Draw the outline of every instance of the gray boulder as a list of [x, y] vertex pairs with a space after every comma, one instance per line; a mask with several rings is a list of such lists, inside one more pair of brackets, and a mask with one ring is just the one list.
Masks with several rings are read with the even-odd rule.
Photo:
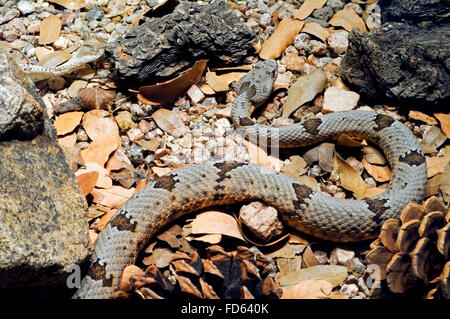
[[64, 153], [57, 142], [54, 129], [46, 113], [45, 105], [35, 87], [5, 50], [0, 48], [0, 134], [0, 288], [13, 288], [57, 284], [63, 285], [74, 264], [81, 264], [89, 254], [90, 247], [86, 217], [87, 205], [84, 197], [76, 182], [74, 174], [67, 164]]

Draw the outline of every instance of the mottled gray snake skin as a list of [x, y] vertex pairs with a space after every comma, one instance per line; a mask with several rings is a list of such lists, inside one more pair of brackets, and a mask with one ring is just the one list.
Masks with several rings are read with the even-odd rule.
[[256, 124], [249, 118], [254, 105], [260, 105], [271, 93], [277, 72], [276, 61], [268, 60], [257, 64], [237, 85], [238, 94], [233, 105], [233, 121], [236, 127], [251, 140], [262, 140], [261, 144], [280, 143], [280, 147], [291, 147], [310, 144], [337, 137], [340, 133], [347, 133], [353, 136], [362, 136], [383, 149], [392, 169], [392, 179], [387, 190], [376, 196], [360, 200], [337, 199], [327, 194], [315, 191], [291, 177], [257, 165], [239, 162], [213, 162], [186, 166], [151, 181], [121, 207], [100, 234], [92, 257], [89, 271], [74, 298], [107, 298], [118, 289], [122, 272], [126, 266], [134, 263], [138, 251], [163, 227], [185, 214], [210, 206], [260, 200], [277, 209], [283, 221], [295, 229], [322, 239], [338, 242], [352, 242], [373, 238], [377, 235], [384, 220], [397, 217], [408, 202], [419, 202], [423, 198], [426, 184], [426, 163], [419, 142], [403, 124], [386, 115], [363, 111], [353, 111], [334, 113], [310, 119], [302, 123], [276, 128]]

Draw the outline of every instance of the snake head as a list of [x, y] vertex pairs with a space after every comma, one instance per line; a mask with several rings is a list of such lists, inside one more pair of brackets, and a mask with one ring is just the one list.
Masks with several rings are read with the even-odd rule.
[[251, 71], [248, 72], [245, 76], [241, 78], [236, 87], [238, 94], [245, 94], [250, 101], [257, 106], [265, 102], [270, 95], [273, 89], [274, 84], [278, 73], [278, 63], [274, 60], [265, 60], [255, 64]]

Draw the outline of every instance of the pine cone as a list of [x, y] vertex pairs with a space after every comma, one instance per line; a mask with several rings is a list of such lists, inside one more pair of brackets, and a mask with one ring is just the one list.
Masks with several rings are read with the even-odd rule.
[[373, 286], [371, 292], [371, 298], [377, 298], [389, 295], [407, 294], [413, 296], [418, 296], [429, 299], [440, 298], [449, 299], [450, 295], [449, 275], [450, 269], [449, 253], [450, 247], [450, 213], [439, 199], [433, 195], [422, 205], [411, 203], [407, 205], [398, 219], [389, 219], [384, 222], [379, 236], [370, 246], [371, 250], [366, 257], [366, 265], [375, 264], [381, 268], [378, 284]]
[[174, 254], [169, 267], [170, 273], [165, 275], [154, 265], [149, 266], [143, 274], [135, 274], [128, 278], [132, 290], [128, 293], [120, 291], [115, 294], [114, 298], [128, 298], [139, 297], [147, 299], [203, 298], [208, 299], [216, 299], [223, 298], [227, 299], [280, 298], [281, 290], [274, 279], [276, 266], [271, 258], [264, 256], [261, 252], [238, 245], [236, 253], [226, 252], [223, 248], [217, 245], [206, 247], [207, 259], [201, 258], [197, 252], [187, 254], [179, 251]]

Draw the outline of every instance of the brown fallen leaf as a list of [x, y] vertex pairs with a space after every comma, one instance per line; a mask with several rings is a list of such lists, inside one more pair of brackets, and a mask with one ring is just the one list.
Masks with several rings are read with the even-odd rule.
[[168, 81], [149, 86], [141, 86], [139, 89], [139, 93], [146, 99], [152, 102], [167, 104], [174, 102], [179, 97], [184, 95], [192, 85], [196, 84], [199, 82], [207, 63], [207, 60], [200, 60], [195, 62], [194, 66], [187, 70], [177, 77]]
[[82, 8], [86, 5], [85, 0], [51, 0], [47, 1], [50, 2], [58, 4], [70, 10], [77, 10]]
[[107, 224], [115, 214], [116, 212], [116, 210], [110, 210], [107, 212], [101, 217], [97, 227], [98, 229], [98, 230], [102, 231]]
[[385, 191], [388, 185], [386, 184], [382, 184], [384, 185], [380, 185], [380, 186], [367, 189], [364, 193], [364, 198], [368, 197], [372, 197], [380, 194]]
[[371, 176], [378, 182], [385, 182], [390, 180], [391, 178], [391, 172], [388, 166], [387, 165], [383, 166], [373, 165], [363, 158], [362, 161], [364, 167]]
[[367, 143], [364, 139], [360, 140], [353, 137], [348, 134], [344, 133], [343, 133], [338, 136], [337, 141], [336, 140], [337, 145], [348, 147], [362, 147], [366, 145], [367, 145]]
[[208, 84], [204, 84], [200, 86], [200, 90], [206, 95], [214, 95], [216, 93]]
[[292, 287], [283, 289], [283, 293], [281, 299], [326, 299], [332, 290], [332, 285], [328, 281], [322, 280], [307, 280], [302, 282], [301, 282]]
[[91, 192], [94, 188], [98, 179], [99, 175], [98, 172], [94, 171], [89, 171], [91, 172], [87, 172], [76, 175], [78, 184], [82, 191], [84, 195], [85, 196]]
[[248, 153], [249, 153], [250, 161], [251, 163], [270, 168], [274, 168], [271, 160], [266, 151], [258, 146], [258, 145], [252, 143], [246, 140], [244, 140], [244, 144], [246, 145]]
[[450, 202], [450, 162], [448, 162], [444, 168], [441, 179], [440, 180], [440, 190], [442, 193], [444, 200], [447, 204]]
[[158, 176], [162, 176], [171, 172], [171, 168], [167, 167], [158, 167], [154, 166], [156, 167], [152, 167], [152, 171]]
[[75, 173], [76, 176], [89, 173], [92, 172], [96, 172], [98, 173], [98, 177], [95, 186], [100, 188], [104, 188], [107, 189], [112, 187], [112, 179], [108, 176], [108, 172], [104, 167], [99, 165], [99, 164], [91, 162], [88, 162], [84, 165], [87, 167], [78, 170]]
[[291, 163], [285, 165], [281, 168], [281, 172], [282, 172], [294, 178], [297, 178], [306, 173], [306, 168], [307, 164], [305, 160], [300, 156], [296, 155], [289, 157]]
[[350, 32], [351, 31], [353, 27], [357, 27], [363, 31], [367, 31], [364, 21], [355, 11], [349, 8], [345, 8], [341, 10], [340, 10], [334, 14], [334, 15], [328, 23], [333, 26], [340, 26], [344, 28], [346, 30]]
[[432, 177], [427, 180], [425, 195], [425, 197], [429, 197], [433, 195], [435, 195], [439, 193], [441, 189], [441, 181], [443, 174], [438, 174]]
[[262, 45], [259, 55], [262, 59], [274, 59], [280, 56], [285, 50], [294, 40], [296, 36], [300, 31], [305, 22], [294, 19], [288, 18], [284, 18], [279, 24], [271, 35]]
[[82, 108], [89, 109], [104, 109], [110, 106], [113, 102], [116, 96], [116, 92], [112, 90], [105, 90], [99, 87], [90, 87], [88, 88], [84, 88], [79, 90], [78, 98], [79, 97]]
[[348, 270], [346, 266], [330, 265], [318, 265], [310, 267], [301, 269], [297, 271], [291, 273], [287, 276], [282, 276], [279, 272], [276, 276], [281, 287], [289, 287], [297, 284], [304, 281], [309, 280], [324, 280], [330, 283], [333, 288], [339, 285], [346, 279], [348, 274]]
[[320, 191], [320, 186], [316, 179], [314, 177], [305, 175], [304, 175], [297, 177], [297, 180], [309, 187], [318, 192]]
[[245, 241], [241, 234], [238, 224], [234, 217], [228, 214], [218, 211], [208, 211], [198, 214], [191, 224], [192, 226], [192, 234], [208, 234], [206, 235], [217, 234], [224, 235], [239, 239]]
[[84, 113], [82, 112], [69, 112], [61, 115], [54, 121], [55, 128], [58, 135], [64, 135], [68, 133], [73, 131], [80, 123], [82, 117]]
[[107, 135], [113, 138], [120, 144], [121, 139], [119, 133], [119, 128], [116, 122], [109, 112], [104, 110], [91, 110], [83, 115], [82, 125], [87, 134], [91, 140], [95, 141], [98, 137]]
[[59, 38], [62, 25], [60, 18], [55, 15], [51, 15], [43, 19], [39, 26], [40, 32], [38, 43], [41, 45], [45, 44], [49, 44], [54, 42]]
[[68, 95], [72, 98], [77, 97], [80, 90], [84, 88], [85, 88], [88, 83], [87, 81], [81, 80], [77, 80], [73, 81], [67, 90]]
[[194, 236], [188, 236], [187, 235], [186, 240], [190, 241], [194, 240], [195, 241], [200, 241], [205, 242], [211, 244], [218, 244], [222, 239], [222, 235], [220, 234], [206, 234], [208, 235]]
[[54, 49], [43, 47], [36, 47], [34, 50], [35, 55], [38, 60], [39, 61], [49, 54], [55, 51], [52, 50]]
[[160, 129], [167, 133], [176, 137], [179, 137], [190, 131], [188, 127], [183, 123], [178, 114], [170, 110], [162, 108], [152, 114], [152, 118], [153, 118]]
[[342, 187], [353, 192], [355, 197], [359, 199], [363, 198], [366, 190], [371, 187], [366, 183], [364, 181], [358, 172], [350, 165], [342, 159], [335, 152], [335, 158], [333, 167], [335, 171], [339, 174], [341, 182]]
[[124, 204], [134, 193], [134, 188], [127, 189], [120, 186], [114, 185], [109, 189], [101, 189], [95, 188], [90, 192], [93, 197], [93, 202], [99, 204], [109, 207], [114, 208], [118, 208]]
[[371, 146], [364, 146], [363, 149], [364, 155], [364, 159], [371, 164], [381, 165], [385, 165], [387, 162], [383, 154], [375, 148]]
[[424, 122], [430, 125], [437, 125], [438, 123], [436, 119], [430, 116], [418, 111], [411, 110], [408, 115], [410, 118]]
[[281, 272], [283, 276], [287, 276], [289, 273], [300, 270], [302, 267], [302, 256], [300, 255], [298, 256], [293, 257], [295, 258], [278, 258], [276, 259], [276, 263], [280, 272]]
[[113, 153], [110, 157], [105, 167], [108, 172], [110, 171], [119, 170], [126, 167], [130, 165], [132, 165], [130, 160], [128, 158], [123, 152], [123, 151], [119, 149], [114, 152]]
[[163, 268], [168, 267], [170, 263], [174, 254], [170, 249], [166, 248], [156, 248], [155, 250], [154, 248], [152, 255], [149, 256], [144, 258], [143, 261], [144, 265], [148, 266], [154, 264], [159, 268]]
[[206, 74], [206, 82], [210, 88], [211, 88], [216, 92], [221, 92], [228, 91], [229, 89], [229, 85], [233, 82], [238, 82], [245, 74], [245, 72], [234, 72], [226, 73], [221, 75], [217, 75], [216, 72], [208, 71]]
[[80, 150], [80, 155], [84, 163], [91, 162], [95, 162], [103, 167], [109, 158], [110, 154], [116, 150], [119, 145], [116, 138], [112, 136], [108, 135], [102, 135], [97, 137], [94, 141], [90, 143], [89, 147], [81, 151]]
[[315, 9], [319, 9], [323, 7], [327, 1], [328, 0], [305, 0], [299, 9], [294, 12], [294, 18], [301, 20], [305, 20]]
[[435, 113], [434, 116], [439, 120], [441, 127], [442, 131], [448, 139], [449, 137], [450, 139], [450, 114], [439, 113]]
[[323, 27], [317, 23], [313, 22], [310, 22], [305, 24], [302, 30], [302, 32], [310, 34], [318, 38], [323, 42], [326, 43], [327, 37], [330, 33], [328, 29]]
[[77, 139], [77, 134], [74, 132], [71, 133], [58, 138], [58, 143], [63, 146], [68, 148], [72, 148], [75, 146]]
[[424, 147], [424, 148], [428, 146], [435, 150], [444, 143], [447, 139], [447, 138], [437, 126], [432, 126], [431, 128], [424, 133], [423, 137], [422, 142], [421, 142]]
[[266, 253], [266, 255], [274, 259], [282, 258], [289, 259], [293, 259], [303, 253], [303, 252], [307, 246], [304, 244], [300, 243], [293, 243], [288, 241], [282, 246], [272, 251]]
[[442, 157], [426, 157], [427, 167], [427, 178], [429, 178], [441, 173], [443, 173], [443, 171], [446, 165], [450, 160], [450, 157], [446, 156]]
[[288, 89], [288, 93], [287, 98], [283, 106], [282, 117], [288, 117], [300, 107], [307, 102], [312, 101], [317, 94], [323, 91], [327, 83], [327, 77], [325, 73], [321, 69], [317, 69], [312, 72], [304, 76], [300, 76], [292, 86]]
[[139, 275], [144, 276], [145, 272], [140, 268], [134, 265], [129, 265], [124, 268], [122, 275], [120, 283], [119, 288], [122, 291], [127, 291], [131, 290], [132, 286], [131, 288], [130, 278], [135, 275]]
[[65, 51], [55, 51], [57, 52], [53, 52], [46, 55], [40, 59], [38, 64], [39, 66], [54, 67], [59, 65], [69, 60], [72, 56], [73, 55]]

